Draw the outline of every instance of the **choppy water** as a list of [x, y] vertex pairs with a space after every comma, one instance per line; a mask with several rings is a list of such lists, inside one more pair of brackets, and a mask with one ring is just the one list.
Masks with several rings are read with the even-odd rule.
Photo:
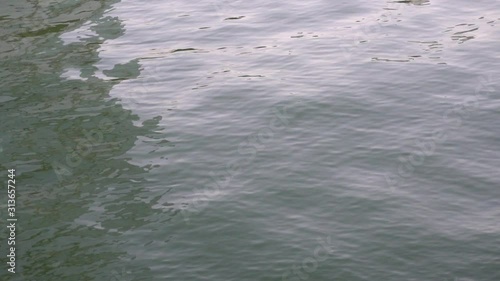
[[[500, 2], [494, 1], [238, 1], [74, 1], [8, 1], [0, 2], [0, 167], [6, 183], [8, 169], [17, 169], [17, 274], [7, 273], [7, 231], [1, 231], [2, 280], [426, 280], [461, 281], [500, 280], [500, 136], [500, 99], [498, 78], [500, 71]], [[2, 188], [1, 217], [7, 219], [6, 188]]]

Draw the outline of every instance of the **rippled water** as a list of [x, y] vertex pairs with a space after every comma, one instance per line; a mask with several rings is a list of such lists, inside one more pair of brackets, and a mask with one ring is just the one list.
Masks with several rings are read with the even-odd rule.
[[[3, 280], [429, 280], [458, 281], [500, 280], [500, 175], [497, 170], [500, 165], [500, 101], [498, 77], [500, 70], [500, 2], [492, 1], [245, 1], [205, 0], [196, 2], [134, 1], [7, 1], [0, 2], [0, 163], [6, 182], [7, 169], [17, 169], [17, 274], [9, 273], [5, 262], [0, 274]], [[6, 260], [7, 231], [1, 233], [2, 262]], [[7, 219], [7, 199], [2, 195], [1, 218]]]

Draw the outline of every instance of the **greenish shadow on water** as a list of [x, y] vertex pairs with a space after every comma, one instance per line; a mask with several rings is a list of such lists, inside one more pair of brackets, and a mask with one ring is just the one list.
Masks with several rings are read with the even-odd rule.
[[[144, 186], [145, 176], [151, 167], [141, 167], [131, 164], [123, 155], [132, 147], [139, 136], [158, 136], [158, 118], [144, 122], [140, 128], [133, 124], [138, 118], [109, 95], [112, 88], [123, 80], [138, 78], [141, 67], [137, 59], [103, 72], [112, 79], [102, 79], [95, 76], [100, 45], [107, 40], [124, 35], [125, 29], [120, 19], [106, 16], [106, 12], [116, 1], [108, 1], [69, 1], [47, 4], [24, 1], [11, 1], [0, 4], [0, 27], [0, 80], [2, 91], [0, 102], [1, 132], [0, 167], [6, 178], [7, 169], [16, 169], [17, 177], [17, 258], [15, 280], [132, 280], [131, 275], [147, 277], [149, 269], [129, 266], [133, 258], [119, 245], [126, 243], [119, 237], [125, 230], [143, 227], [147, 223], [140, 219], [154, 212], [147, 203], [134, 199], [143, 191], [137, 186]], [[95, 35], [67, 45], [62, 42], [60, 35], [90, 23]], [[103, 216], [92, 221], [86, 220], [84, 215], [97, 204], [104, 208]], [[81, 79], [66, 79], [62, 75], [67, 68], [81, 69]], [[1, 218], [7, 217], [6, 208], [1, 209]], [[4, 258], [8, 253], [4, 250], [1, 254]], [[2, 241], [7, 238], [2, 231]], [[7, 273], [3, 268], [1, 276]]]

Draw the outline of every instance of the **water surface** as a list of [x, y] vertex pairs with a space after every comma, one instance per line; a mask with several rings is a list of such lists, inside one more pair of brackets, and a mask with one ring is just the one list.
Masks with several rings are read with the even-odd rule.
[[[275, 1], [193, 1], [51, 1], [5, 1], [0, 4], [0, 118], [0, 168], [16, 168], [18, 197], [17, 272], [14, 277], [3, 268], [0, 275], [7, 280], [435, 280], [499, 280], [500, 248], [499, 131], [500, 105], [498, 89], [500, 3], [493, 1]], [[1, 217], [6, 218], [6, 204], [2, 202]]]

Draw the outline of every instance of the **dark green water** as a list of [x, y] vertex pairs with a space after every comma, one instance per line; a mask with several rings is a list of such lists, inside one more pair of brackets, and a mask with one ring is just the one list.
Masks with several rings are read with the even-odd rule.
[[[500, 281], [500, 84], [500, 1], [277, 1], [122, 1], [0, 1], [0, 165], [3, 185], [0, 206], [2, 226], [0, 280], [279, 280]], [[7, 271], [8, 239], [7, 169], [16, 169], [16, 274]]]

